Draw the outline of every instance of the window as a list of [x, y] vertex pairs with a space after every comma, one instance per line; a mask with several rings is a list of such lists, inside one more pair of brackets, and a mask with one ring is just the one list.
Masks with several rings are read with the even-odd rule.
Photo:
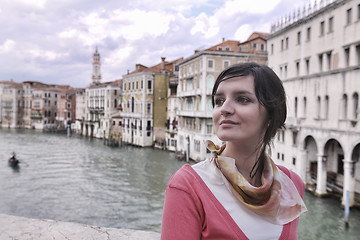
[[151, 114], [151, 103], [148, 103], [147, 106], [147, 114]]
[[352, 9], [351, 8], [347, 10], [346, 13], [346, 23], [347, 25], [351, 24], [352, 20]]
[[254, 43], [252, 44], [252, 48], [256, 50], [257, 49], [257, 45], [258, 44]]
[[286, 37], [285, 42], [285, 48], [288, 49], [289, 45], [289, 39], [290, 38]]
[[324, 105], [324, 118], [327, 119], [328, 119], [329, 113], [329, 96], [327, 95], [325, 96]]
[[360, 63], [360, 45], [357, 45], [356, 48], [356, 62], [357, 60], [356, 65], [359, 65]]
[[147, 84], [148, 82], [147, 87], [148, 91], [151, 91], [152, 89], [152, 82], [153, 81], [149, 80], [148, 80]]
[[292, 131], [292, 137], [293, 145], [296, 146], [297, 145], [297, 141], [298, 131]]
[[230, 66], [230, 62], [226, 60], [223, 62], [223, 68], [225, 69], [229, 67]]
[[306, 118], [307, 104], [307, 99], [305, 96], [303, 99], [302, 113], [301, 117], [304, 118]]
[[316, 114], [315, 119], [320, 119], [321, 107], [321, 97], [319, 96], [317, 97], [316, 106]]
[[295, 97], [294, 104], [295, 118], [299, 117], [298, 116], [298, 99], [299, 98]]
[[354, 93], [352, 99], [353, 103], [352, 104], [352, 119], [354, 120], [358, 120], [359, 108], [359, 97], [358, 93]]
[[331, 62], [332, 58], [332, 54], [333, 53], [329, 52], [325, 55], [327, 56], [327, 62], [328, 70], [331, 70], [332, 69], [331, 65], [332, 67], [332, 60]]
[[320, 36], [323, 36], [325, 31], [325, 23], [323, 20], [320, 24]]
[[71, 119], [71, 112], [67, 112], [67, 119]]
[[360, 17], [360, 4], [358, 4], [357, 10], [358, 14], [357, 18], [359, 21]]
[[311, 27], [308, 27], [307, 30], [307, 41], [310, 41], [311, 39]]
[[343, 94], [342, 101], [342, 111], [341, 116], [343, 120], [347, 119], [347, 95], [345, 94]]
[[297, 44], [300, 45], [301, 43], [301, 34], [300, 30], [297, 34]]
[[284, 40], [282, 38], [281, 43], [281, 51], [284, 50]]
[[322, 53], [318, 55], [319, 63], [319, 71], [322, 72], [323, 70], [323, 54]]
[[335, 18], [331, 17], [329, 19], [329, 33], [332, 32], [333, 32], [333, 27], [334, 19]]
[[287, 65], [285, 65], [284, 68], [284, 77], [286, 80], [287, 76]]
[[274, 44], [271, 44], [271, 54], [273, 54], [274, 50]]
[[206, 130], [207, 134], [212, 134], [212, 123], [210, 122], [208, 122], [206, 126]]
[[214, 60], [208, 60], [208, 67], [209, 69], [213, 69], [214, 67]]
[[265, 51], [265, 45], [263, 44], [260, 45], [260, 50], [263, 51]]
[[296, 75], [299, 76], [300, 74], [300, 62], [298, 61], [296, 61]]
[[296, 165], [296, 158], [294, 157], [293, 156], [292, 161], [293, 165]]
[[308, 75], [310, 71], [309, 72], [310, 68], [309, 70], [310, 66], [310, 59], [308, 58], [309, 59], [305, 59], [306, 74]]
[[345, 57], [344, 55], [345, 59], [345, 67], [349, 67], [350, 61], [349, 63], [350, 59], [350, 48], [348, 47], [344, 49], [344, 53]]

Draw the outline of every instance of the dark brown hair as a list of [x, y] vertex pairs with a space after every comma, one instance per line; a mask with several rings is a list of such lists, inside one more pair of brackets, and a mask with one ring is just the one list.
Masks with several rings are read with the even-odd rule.
[[286, 97], [282, 82], [272, 69], [265, 65], [260, 65], [256, 63], [240, 63], [231, 66], [220, 73], [220, 74], [216, 80], [212, 92], [212, 104], [214, 108], [214, 97], [220, 83], [229, 79], [242, 76], [253, 76], [254, 80], [255, 94], [260, 104], [263, 105], [267, 112], [268, 116], [269, 124], [261, 143], [259, 143], [260, 153], [256, 163], [255, 164], [252, 171], [256, 168], [255, 173], [250, 173], [253, 177], [258, 170], [258, 169], [264, 165], [262, 160], [265, 156], [265, 151], [267, 146], [269, 147], [278, 130], [285, 128], [284, 124], [287, 116]]

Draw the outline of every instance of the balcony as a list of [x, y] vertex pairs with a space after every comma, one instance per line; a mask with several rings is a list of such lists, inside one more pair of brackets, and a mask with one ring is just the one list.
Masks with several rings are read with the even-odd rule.
[[202, 89], [200, 88], [196, 89], [195, 89], [183, 91], [180, 90], [178, 94], [178, 97], [186, 97], [200, 95], [202, 94]]
[[192, 117], [207, 118], [212, 118], [212, 112], [210, 111], [206, 112], [202, 111], [186, 110], [179, 110], [177, 114], [178, 114], [178, 116], [188, 117]]

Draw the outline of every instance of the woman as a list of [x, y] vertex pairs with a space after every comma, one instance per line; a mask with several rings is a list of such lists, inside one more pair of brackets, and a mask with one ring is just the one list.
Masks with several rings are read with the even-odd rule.
[[283, 128], [286, 117], [286, 99], [282, 82], [269, 67], [253, 63], [241, 63], [232, 66], [221, 73], [214, 84], [212, 95], [213, 108], [213, 122], [217, 137], [226, 143], [220, 147], [209, 141], [208, 148], [213, 153], [213, 157], [192, 166], [186, 164], [173, 175], [166, 190], [163, 217], [161, 239], [252, 239], [260, 240], [271, 239], [297, 239], [298, 216], [307, 210], [302, 200], [304, 192], [304, 184], [298, 176], [284, 167], [276, 166], [266, 153], [273, 138], [279, 129]]

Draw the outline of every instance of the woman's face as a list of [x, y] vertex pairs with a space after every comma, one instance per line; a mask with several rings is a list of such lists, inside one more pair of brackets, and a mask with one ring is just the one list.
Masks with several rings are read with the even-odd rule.
[[256, 147], [263, 137], [268, 125], [268, 119], [266, 110], [259, 102], [256, 97], [253, 76], [249, 75], [250, 76], [240, 76], [226, 80], [220, 83], [214, 97], [213, 121], [214, 123], [216, 134], [220, 140], [230, 142], [238, 142], [244, 144], [255, 144]]

